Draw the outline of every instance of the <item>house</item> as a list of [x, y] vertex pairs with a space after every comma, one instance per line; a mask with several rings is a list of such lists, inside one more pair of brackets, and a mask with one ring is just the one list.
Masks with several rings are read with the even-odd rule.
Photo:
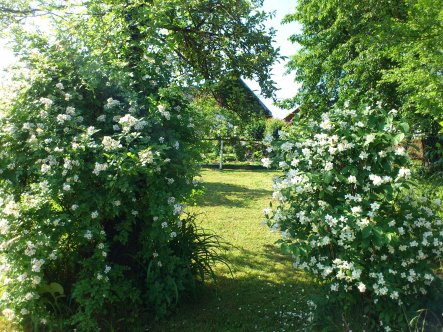
[[294, 111], [290, 112], [283, 120], [287, 123], [292, 123], [293, 121], [294, 116], [300, 112], [300, 108], [298, 106]]
[[268, 118], [272, 118], [272, 115], [273, 116], [271, 111], [261, 100], [253, 91], [247, 84], [244, 80], [240, 78], [239, 80], [241, 84], [244, 88], [246, 92], [250, 99], [251, 103], [255, 107], [255, 111], [258, 113], [264, 113], [265, 117]]
[[213, 90], [213, 94], [219, 105], [232, 111], [238, 114], [245, 122], [251, 117], [262, 116], [266, 118], [272, 118], [272, 112], [261, 100], [242, 78], [228, 77], [221, 81]]

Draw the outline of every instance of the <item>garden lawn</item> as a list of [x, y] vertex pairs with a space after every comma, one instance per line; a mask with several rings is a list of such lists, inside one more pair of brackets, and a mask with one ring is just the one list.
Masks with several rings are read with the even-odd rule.
[[307, 295], [312, 295], [313, 286], [307, 276], [293, 268], [290, 258], [282, 254], [275, 243], [280, 234], [270, 232], [268, 228], [262, 224], [264, 208], [268, 206], [272, 195], [272, 178], [278, 174], [272, 171], [216, 170], [204, 170], [202, 174], [205, 183], [206, 191], [192, 210], [200, 214], [199, 219], [202, 227], [220, 236], [232, 246], [222, 254], [230, 263], [232, 275], [226, 267], [221, 264], [215, 267], [218, 280], [216, 284], [211, 283], [203, 288], [196, 300], [185, 302], [169, 317], [150, 327], [147, 331], [206, 331], [301, 331], [307, 322]]

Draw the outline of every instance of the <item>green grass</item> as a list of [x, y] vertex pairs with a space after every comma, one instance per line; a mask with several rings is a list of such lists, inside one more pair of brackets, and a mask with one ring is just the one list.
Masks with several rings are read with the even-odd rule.
[[222, 254], [230, 263], [232, 273], [223, 265], [215, 266], [218, 282], [204, 287], [196, 300], [183, 303], [171, 316], [150, 327], [149, 331], [256, 331], [300, 331], [306, 323], [306, 313], [308, 309], [306, 305], [307, 295], [312, 293], [313, 287], [310, 281], [304, 274], [293, 269], [289, 258], [281, 253], [275, 242], [278, 238], [278, 234], [270, 233], [269, 229], [262, 224], [262, 209], [268, 206], [272, 193], [272, 177], [279, 174], [271, 171], [217, 170], [204, 170], [202, 175], [205, 182], [206, 191], [192, 210], [199, 213], [202, 227], [220, 236], [232, 245]]

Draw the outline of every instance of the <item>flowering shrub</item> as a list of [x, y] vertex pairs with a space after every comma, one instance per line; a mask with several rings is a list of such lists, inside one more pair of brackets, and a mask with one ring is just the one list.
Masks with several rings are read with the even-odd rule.
[[295, 267], [300, 268], [315, 276], [329, 291], [329, 299], [344, 308], [344, 318], [349, 324], [349, 318], [357, 314], [356, 309], [362, 307], [362, 317], [369, 330], [390, 330], [394, 328], [407, 329], [406, 314], [422, 308], [424, 300], [438, 280], [434, 270], [438, 268], [443, 251], [443, 231], [442, 222], [435, 212], [440, 206], [440, 201], [414, 195], [414, 184], [411, 178], [410, 161], [404, 146], [407, 124], [396, 121], [396, 111], [386, 112], [378, 106], [359, 111], [347, 109], [335, 110], [323, 115], [319, 121], [299, 120], [286, 133], [286, 141], [277, 146], [275, 160], [265, 159], [267, 166], [276, 163], [284, 172], [284, 176], [277, 178], [274, 184], [274, 197], [278, 202], [277, 208], [265, 210], [269, 226], [282, 233], [281, 246], [293, 255]]
[[[58, 53], [38, 54], [43, 60], [25, 76], [11, 102], [2, 104], [0, 119], [0, 277], [5, 287], [1, 300], [3, 315], [35, 330], [44, 331], [46, 326], [59, 330], [78, 329], [82, 331], [95, 331], [113, 316], [127, 323], [144, 312], [163, 315], [175, 304], [179, 295], [193, 286], [199, 266], [208, 269], [197, 252], [205, 253], [205, 248], [197, 248], [194, 224], [181, 216], [187, 199], [199, 182], [195, 180], [200, 155], [196, 115], [188, 100], [176, 89], [163, 82], [161, 86], [146, 84], [145, 94], [141, 95], [133, 90], [128, 73], [121, 69], [109, 69], [109, 76], [104, 69], [99, 75], [87, 70], [79, 59], [72, 62], [61, 61]], [[156, 65], [151, 63], [146, 68], [155, 72]]]

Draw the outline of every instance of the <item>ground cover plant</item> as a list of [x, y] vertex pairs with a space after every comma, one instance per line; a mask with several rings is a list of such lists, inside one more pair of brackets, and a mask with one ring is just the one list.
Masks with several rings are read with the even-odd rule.
[[[420, 309], [429, 309], [433, 300], [441, 300], [441, 279], [436, 272], [440, 266], [443, 250], [443, 227], [441, 211], [441, 199], [437, 197], [428, 197], [417, 191], [418, 185], [411, 177], [412, 163], [406, 152], [405, 141], [409, 126], [399, 120], [396, 110], [387, 111], [379, 104], [358, 109], [335, 109], [323, 114], [320, 120], [297, 118], [297, 125], [283, 135], [286, 141], [278, 144], [274, 163], [284, 171], [284, 175], [274, 183], [274, 197], [280, 202], [275, 209], [266, 211], [271, 228], [281, 231], [283, 249], [293, 255], [294, 265], [314, 276], [328, 291], [325, 310], [335, 306], [340, 308], [338, 320], [344, 329], [393, 330], [407, 330], [410, 320], [414, 318]], [[334, 330], [332, 322], [326, 323], [324, 315], [318, 318], [330, 330]], [[439, 319], [441, 308], [433, 314]], [[272, 160], [263, 160], [268, 166]]]

